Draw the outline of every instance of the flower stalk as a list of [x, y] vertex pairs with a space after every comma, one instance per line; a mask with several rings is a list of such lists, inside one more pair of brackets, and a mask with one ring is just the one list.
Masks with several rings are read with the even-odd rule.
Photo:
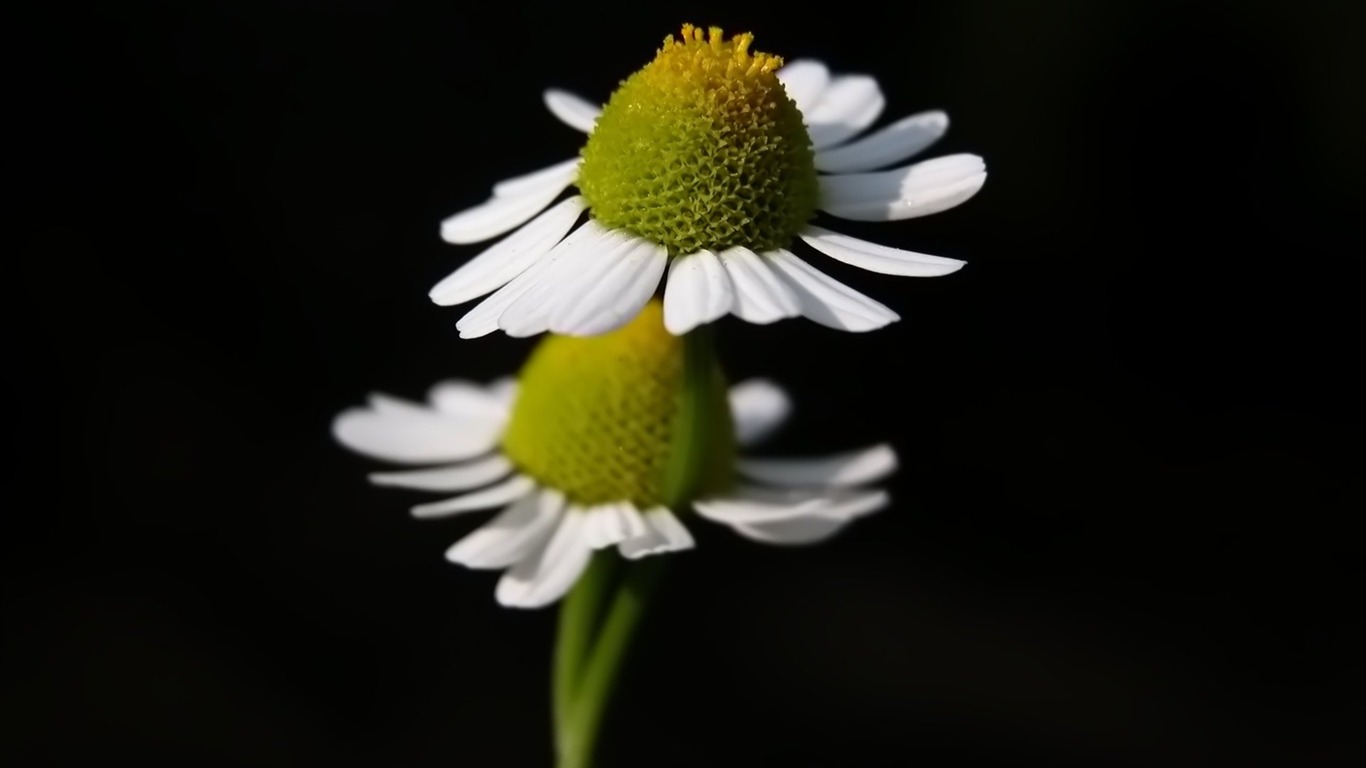
[[[632, 637], [662, 572], [663, 559], [650, 558], [620, 567], [621, 560], [612, 552], [599, 552], [562, 605], [554, 659], [553, 698], [557, 768], [590, 768], [605, 709], [613, 690]], [[720, 373], [710, 328], [701, 328], [683, 337], [682, 380], [662, 487], [665, 505], [673, 509], [683, 508], [699, 490], [707, 471], [711, 425], [730, 422], [717, 418], [717, 409], [729, 407], [718, 397]], [[608, 591], [614, 591], [609, 604], [605, 605]]]

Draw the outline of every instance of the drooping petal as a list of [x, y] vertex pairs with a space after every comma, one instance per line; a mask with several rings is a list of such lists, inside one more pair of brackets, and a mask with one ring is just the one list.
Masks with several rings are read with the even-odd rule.
[[839, 261], [870, 271], [886, 274], [925, 277], [940, 276], [960, 270], [966, 262], [960, 260], [923, 254], [881, 245], [813, 226], [808, 226], [798, 234], [801, 239], [819, 251]]
[[[571, 170], [576, 169], [582, 158], [575, 157], [551, 166], [497, 182], [492, 189], [493, 196], [498, 197], [521, 195], [559, 185], [562, 178]], [[569, 178], [573, 179], [576, 173], [569, 173]]]
[[544, 103], [553, 115], [569, 126], [585, 133], [591, 132], [598, 117], [601, 113], [601, 108], [570, 92], [554, 88], [545, 90], [543, 95]]
[[546, 269], [532, 286], [504, 309], [498, 318], [498, 327], [514, 337], [530, 336], [550, 330], [551, 316], [557, 307], [566, 302], [573, 302], [586, 288], [585, 284], [602, 277], [614, 267], [630, 249], [634, 236], [624, 231], [605, 228], [590, 219], [546, 259]]
[[385, 415], [396, 415], [402, 417], [423, 418], [421, 419], [431, 418], [435, 415], [432, 409], [420, 404], [382, 393], [371, 393], [368, 398], [369, 405], [375, 413]]
[[934, 110], [911, 115], [848, 144], [818, 151], [815, 156], [815, 167], [820, 171], [830, 173], [846, 173], [873, 170], [905, 160], [923, 151], [944, 135], [948, 126], [948, 117], [943, 111]]
[[656, 292], [668, 261], [666, 247], [637, 237], [630, 240], [625, 250], [615, 257], [615, 261], [599, 280], [593, 282], [577, 281], [553, 305], [549, 329], [556, 333], [575, 336], [590, 336], [608, 332], [624, 325], [636, 317]]
[[670, 263], [664, 298], [664, 324], [671, 334], [681, 335], [697, 327], [714, 321], [731, 311], [735, 296], [733, 285], [715, 252], [704, 249], [675, 259]]
[[771, 381], [760, 379], [749, 379], [731, 387], [728, 396], [737, 443], [742, 447], [753, 444], [767, 437], [785, 421], [791, 410], [791, 401], [784, 391]]
[[792, 546], [814, 544], [827, 540], [840, 531], [850, 521], [842, 519], [813, 516], [807, 516], [766, 523], [742, 523], [731, 526], [732, 530], [752, 540], [767, 544]]
[[737, 462], [737, 471], [745, 477], [778, 486], [795, 487], [846, 487], [872, 482], [891, 474], [897, 467], [896, 455], [890, 445], [880, 444], [863, 450], [816, 458], [743, 458]]
[[651, 528], [633, 503], [627, 502], [622, 502], [615, 505], [615, 510], [618, 516], [622, 533], [622, 540], [631, 539], [647, 533]]
[[829, 84], [830, 76], [828, 69], [822, 62], [811, 59], [797, 59], [777, 70], [776, 75], [800, 111], [805, 115], [814, 107]]
[[956, 154], [927, 160], [905, 167], [882, 172], [820, 176], [820, 208], [833, 215], [852, 220], [871, 221], [893, 221], [933, 214], [955, 207], [975, 195], [986, 181], [985, 163], [978, 155]]
[[777, 489], [749, 486], [742, 486], [729, 492], [726, 496], [695, 501], [693, 505], [699, 515], [710, 520], [727, 524], [763, 524], [811, 516], [849, 520], [884, 507], [888, 503], [889, 495], [882, 490], [821, 489], [803, 488]]
[[454, 244], [465, 244], [477, 242], [502, 234], [526, 222], [552, 202], [577, 176], [579, 157], [528, 174], [495, 184], [493, 197], [483, 203], [448, 217], [441, 224], [441, 239]]
[[593, 550], [583, 541], [583, 530], [586, 519], [583, 514], [565, 514], [560, 516], [559, 524], [540, 552], [529, 556], [512, 566], [503, 576], [497, 585], [495, 595], [498, 602], [508, 607], [535, 608], [547, 605], [561, 598], [572, 586], [589, 562]]
[[487, 390], [505, 409], [510, 409], [515, 399], [518, 389], [518, 384], [515, 377], [508, 376], [495, 380], [488, 385]]
[[656, 507], [645, 512], [642, 517], [647, 529], [638, 536], [621, 541], [619, 551], [623, 557], [633, 560], [654, 554], [691, 549], [695, 544], [692, 535], [673, 513], [664, 507]]
[[781, 249], [765, 254], [775, 269], [789, 284], [800, 302], [801, 314], [809, 319], [832, 328], [855, 332], [863, 332], [883, 327], [900, 318], [894, 311], [817, 270], [789, 252]]
[[612, 514], [612, 509], [609, 505], [595, 506], [586, 509], [576, 504], [571, 503], [567, 509], [567, 514], [579, 514], [585, 517], [582, 533], [582, 539], [586, 545], [592, 549], [600, 549], [606, 546], [605, 542], [614, 532], [616, 524], [616, 517]]
[[554, 278], [564, 260], [575, 258], [574, 254], [580, 248], [591, 250], [612, 246], [611, 233], [590, 219], [555, 246], [547, 255], [474, 307], [456, 323], [462, 339], [478, 337], [498, 330], [501, 317], [508, 308], [533, 289], [541, 295], [553, 290], [558, 285]]
[[477, 569], [496, 569], [510, 566], [521, 561], [542, 547], [553, 531], [563, 506], [563, 498], [558, 492], [547, 490], [523, 496], [490, 521], [461, 539], [448, 549], [445, 556], [451, 562]]
[[420, 490], [447, 492], [473, 489], [504, 477], [512, 471], [513, 466], [509, 460], [500, 454], [493, 455], [464, 464], [428, 469], [369, 474], [369, 479], [374, 485], [399, 487]]
[[800, 305], [791, 288], [782, 280], [778, 278], [764, 258], [746, 248], [736, 246], [721, 252], [718, 257], [733, 285], [734, 293], [732, 312], [745, 321], [760, 324], [767, 324], [781, 319], [798, 316], [801, 312]]
[[599, 505], [590, 509], [585, 513], [588, 517], [585, 533], [585, 540], [593, 549], [600, 549], [646, 534], [650, 529], [632, 504], [628, 502]]
[[466, 512], [502, 506], [517, 500], [535, 491], [537, 487], [535, 482], [528, 476], [517, 474], [497, 484], [482, 489], [441, 501], [418, 505], [411, 508], [412, 517], [423, 519], [443, 517]]
[[695, 511], [703, 518], [725, 524], [771, 522], [816, 514], [825, 504], [825, 498], [818, 490], [800, 494], [789, 494], [790, 498], [767, 498], [751, 492], [743, 487], [735, 490], [727, 497], [696, 500], [693, 504]]
[[351, 450], [379, 459], [404, 463], [425, 464], [465, 460], [489, 451], [495, 446], [502, 430], [502, 424], [485, 420], [464, 420], [450, 417], [414, 404], [399, 405], [402, 401], [392, 398], [372, 397], [372, 404], [381, 403], [381, 407], [348, 409], [336, 417], [332, 425], [334, 437]]
[[428, 400], [436, 410], [448, 416], [464, 419], [505, 422], [509, 414], [506, 404], [499, 400], [487, 387], [466, 380], [452, 379], [437, 383], [429, 389]]
[[436, 284], [429, 292], [429, 298], [438, 305], [449, 306], [466, 302], [497, 289], [512, 280], [549, 252], [568, 232], [584, 208], [582, 197], [574, 196], [552, 207], [518, 230], [479, 254]]
[[818, 150], [838, 144], [852, 137], [872, 124], [880, 114], [885, 104], [885, 99], [875, 79], [866, 75], [843, 75], [833, 79], [823, 91], [819, 99], [809, 111], [804, 110], [803, 115], [813, 147]]
[[889, 495], [882, 491], [846, 493], [830, 497], [829, 501], [813, 513], [760, 521], [735, 522], [731, 524], [731, 528], [742, 535], [760, 542], [779, 545], [801, 545], [817, 543], [829, 538], [854, 519], [885, 507], [889, 501]]

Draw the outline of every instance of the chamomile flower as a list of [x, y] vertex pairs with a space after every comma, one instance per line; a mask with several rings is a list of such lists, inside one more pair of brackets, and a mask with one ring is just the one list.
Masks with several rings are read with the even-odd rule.
[[[627, 559], [693, 548], [694, 540], [681, 518], [693, 513], [765, 544], [817, 543], [888, 502], [886, 491], [865, 487], [895, 470], [896, 456], [888, 445], [813, 459], [737, 457], [737, 451], [766, 437], [785, 420], [791, 407], [783, 391], [765, 380], [751, 380], [727, 389], [718, 367], [706, 369], [701, 388], [719, 407], [694, 409], [689, 417], [706, 423], [681, 423], [679, 401], [684, 389], [683, 340], [664, 330], [662, 305], [654, 300], [623, 328], [590, 339], [550, 335], [539, 345], [515, 382], [509, 379], [486, 385], [451, 380], [432, 387], [425, 404], [374, 394], [366, 407], [347, 410], [334, 419], [333, 435], [348, 448], [374, 458], [423, 468], [372, 473], [369, 480], [378, 485], [457, 494], [442, 500], [412, 507], [414, 517], [438, 518], [501, 507], [499, 514], [448, 548], [446, 559], [471, 568], [504, 570], [494, 595], [504, 606], [534, 608], [555, 602], [573, 586], [595, 550], [613, 547]], [[694, 483], [674, 506], [667, 503], [671, 455], [681, 430], [706, 437]]]
[[[580, 336], [599, 334], [627, 323], [664, 283], [665, 324], [678, 335], [728, 314], [759, 324], [800, 316], [839, 330], [868, 331], [900, 319], [891, 309], [822, 273], [793, 252], [798, 241], [824, 256], [877, 273], [935, 277], [957, 271], [964, 262], [880, 245], [811, 224], [817, 212], [856, 221], [896, 221], [945, 211], [975, 195], [986, 179], [984, 160], [973, 154], [948, 155], [888, 169], [926, 149], [947, 131], [947, 116], [938, 110], [913, 114], [860, 137], [880, 116], [885, 100], [874, 78], [862, 74], [832, 76], [824, 64], [804, 58], [783, 66], [778, 56], [750, 51], [752, 34], [725, 40], [720, 29], [701, 30], [685, 24], [680, 39], [668, 37], [652, 62], [623, 82], [602, 109], [564, 90], [546, 90], [545, 103], [556, 118], [589, 135], [579, 157], [495, 185], [490, 200], [445, 219], [440, 232], [447, 242], [468, 245], [511, 232], [438, 283], [429, 294], [438, 305], [456, 305], [492, 293], [457, 322], [461, 337], [479, 337], [500, 329], [515, 337], [547, 332]], [[578, 193], [554, 203], [572, 184]]]

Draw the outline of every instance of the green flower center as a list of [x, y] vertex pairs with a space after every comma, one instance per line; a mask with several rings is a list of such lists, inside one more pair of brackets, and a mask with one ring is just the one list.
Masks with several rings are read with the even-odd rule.
[[775, 75], [782, 59], [769, 54], [748, 52], [754, 36], [746, 33], [725, 41], [719, 28], [704, 31], [684, 24], [680, 41], [668, 36], [652, 62], [623, 82], [604, 108], [582, 152], [578, 184], [594, 218], [605, 226], [623, 229], [668, 247], [672, 255], [742, 246], [759, 252], [788, 246], [816, 209], [818, 186], [812, 149], [800, 112]]
[[[666, 474], [685, 396], [685, 339], [671, 334], [663, 327], [661, 303], [652, 300], [632, 322], [616, 331], [593, 337], [546, 336], [520, 372], [518, 396], [501, 447], [519, 469], [546, 486], [560, 490], [574, 503], [589, 505], [629, 501], [642, 510], [664, 503]], [[711, 365], [706, 400], [717, 405], [704, 411], [706, 441], [692, 492], [697, 496], [723, 491], [732, 481], [735, 452], [731, 414], [726, 405], [726, 384], [717, 367]]]

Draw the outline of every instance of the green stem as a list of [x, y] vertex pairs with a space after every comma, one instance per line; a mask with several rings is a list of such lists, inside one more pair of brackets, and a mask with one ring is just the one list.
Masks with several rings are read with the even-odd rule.
[[683, 336], [683, 376], [678, 413], [673, 423], [669, 460], [665, 468], [662, 493], [665, 506], [675, 510], [688, 502], [701, 478], [707, 443], [707, 428], [710, 422], [711, 409], [715, 407], [712, 384], [716, 369], [712, 330], [705, 325]]
[[560, 611], [554, 658], [553, 681], [553, 714], [555, 731], [558, 737], [566, 733], [574, 696], [584, 663], [601, 618], [604, 600], [617, 564], [617, 558], [610, 553], [597, 553], [565, 599]]
[[590, 768], [602, 717], [622, 664], [629, 641], [640, 620], [649, 597], [662, 572], [663, 559], [651, 558], [632, 565], [627, 569], [585, 666], [560, 743], [560, 761], [557, 768]]
[[[626, 654], [629, 641], [639, 623], [646, 603], [662, 572], [663, 558], [650, 558], [627, 566], [600, 627], [597, 623], [615, 555], [599, 553], [568, 597], [562, 609], [554, 670], [554, 704], [558, 768], [590, 768], [603, 715]], [[705, 326], [683, 337], [683, 378], [662, 487], [662, 501], [667, 508], [678, 509], [690, 501], [703, 475], [713, 410], [726, 404], [716, 402], [714, 378], [718, 373], [710, 329]]]

